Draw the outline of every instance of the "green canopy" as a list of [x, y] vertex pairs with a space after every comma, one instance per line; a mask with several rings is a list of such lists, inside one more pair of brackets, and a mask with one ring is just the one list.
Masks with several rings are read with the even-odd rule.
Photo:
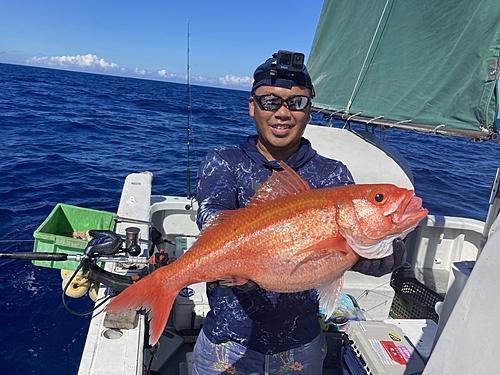
[[313, 80], [317, 95], [313, 102], [314, 106], [350, 114], [359, 114], [364, 117], [428, 125], [434, 127], [444, 124], [448, 128], [492, 134], [497, 132], [496, 121], [498, 110], [498, 79], [500, 75], [500, 0], [325, 0], [307, 65]]

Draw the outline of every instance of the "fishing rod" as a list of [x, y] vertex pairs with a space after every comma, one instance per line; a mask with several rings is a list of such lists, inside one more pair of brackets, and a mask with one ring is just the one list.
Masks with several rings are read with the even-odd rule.
[[190, 21], [188, 21], [187, 42], [187, 177], [187, 197], [188, 199], [192, 197], [191, 191], [190, 164], [190, 141], [191, 129], [190, 125], [191, 115], [191, 99], [190, 76], [190, 64], [189, 59], [190, 55], [189, 40], [190, 35], [189, 28]]
[[[85, 254], [71, 254], [61, 253], [39, 252], [16, 252], [14, 253], [0, 253], [0, 258], [15, 259], [19, 260], [50, 261], [70, 261], [81, 262], [85, 258]], [[99, 257], [99, 262], [128, 263], [150, 263], [149, 259], [141, 257], [126, 256], [122, 256], [108, 257]]]

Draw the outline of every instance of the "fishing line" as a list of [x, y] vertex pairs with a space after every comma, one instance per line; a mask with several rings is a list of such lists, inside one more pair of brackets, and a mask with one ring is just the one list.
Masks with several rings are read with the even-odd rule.
[[0, 243], [17, 242], [33, 242], [36, 240], [32, 239], [27, 239], [25, 240], [0, 240]]
[[[383, 283], [375, 286], [374, 288], [370, 289], [365, 289], [361, 294], [356, 297], [356, 301], [361, 300], [365, 297], [369, 297], [367, 296], [372, 293], [375, 294], [392, 299], [392, 295], [389, 295], [379, 291], [377, 289], [382, 287], [390, 283], [391, 282], [385, 282]], [[375, 306], [374, 306], [369, 309], [363, 311], [369, 311], [379, 306], [379, 305]], [[383, 301], [385, 302], [380, 303], [380, 305], [386, 304], [387, 302], [388, 301]]]

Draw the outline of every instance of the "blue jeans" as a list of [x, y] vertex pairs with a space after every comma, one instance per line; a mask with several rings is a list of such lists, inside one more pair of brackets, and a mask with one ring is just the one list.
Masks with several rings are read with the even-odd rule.
[[236, 342], [230, 341], [219, 344], [212, 344], [202, 331], [199, 336], [193, 351], [194, 369], [192, 375], [218, 375], [222, 373], [236, 375], [257, 375], [280, 374], [315, 375], [322, 375], [323, 362], [327, 352], [326, 340], [322, 332], [311, 342], [300, 347], [271, 355], [266, 355], [246, 348]]

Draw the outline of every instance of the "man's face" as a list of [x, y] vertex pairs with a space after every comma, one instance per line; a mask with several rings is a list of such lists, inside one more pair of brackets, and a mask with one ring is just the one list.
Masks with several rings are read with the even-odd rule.
[[[300, 140], [304, 132], [306, 126], [310, 119], [311, 110], [309, 105], [302, 111], [290, 111], [285, 102], [281, 107], [274, 111], [262, 110], [254, 98], [250, 96], [249, 103], [249, 115], [254, 118], [255, 124], [259, 139], [257, 145], [260, 152], [269, 160], [282, 160], [295, 153], [298, 149], [300, 145]], [[269, 86], [259, 86], [253, 94], [259, 96], [271, 94], [286, 99], [292, 96], [299, 95], [303, 95], [310, 97], [311, 93], [309, 89], [304, 87], [294, 86], [290, 89], [281, 87]]]

